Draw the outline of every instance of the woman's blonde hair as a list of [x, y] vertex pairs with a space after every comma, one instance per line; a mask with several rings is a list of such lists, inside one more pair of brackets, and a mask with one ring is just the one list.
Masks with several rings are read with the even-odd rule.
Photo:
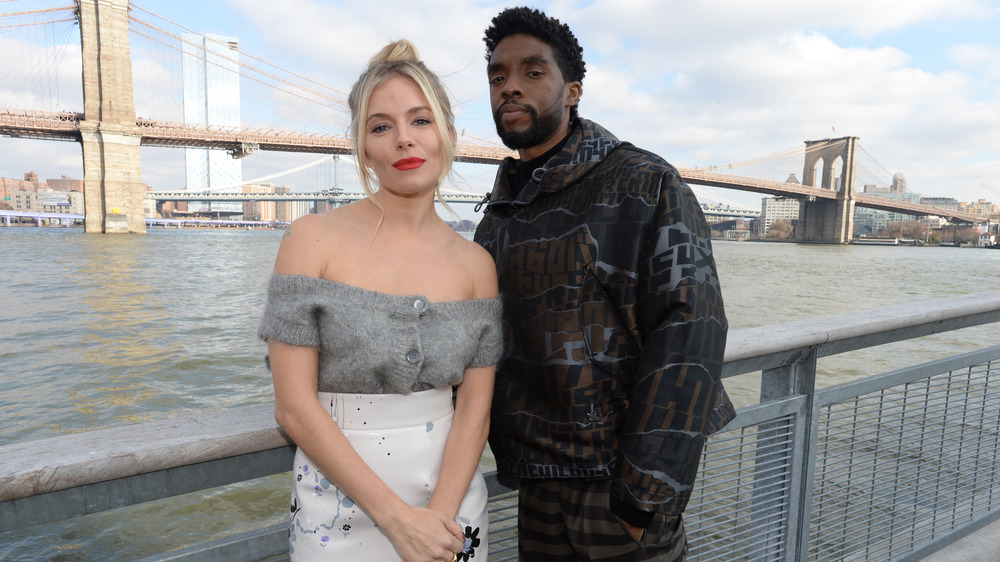
[[396, 77], [409, 79], [418, 86], [427, 100], [440, 135], [444, 154], [444, 167], [435, 187], [435, 195], [440, 202], [450, 209], [441, 199], [440, 186], [451, 171], [455, 153], [455, 137], [454, 116], [447, 93], [439, 78], [420, 61], [416, 48], [407, 40], [399, 40], [386, 45], [370, 60], [367, 67], [352, 88], [348, 100], [351, 116], [350, 134], [356, 153], [356, 163], [361, 183], [366, 194], [381, 210], [381, 204], [373, 196], [375, 191], [372, 186], [377, 183], [364, 150], [367, 135], [366, 118], [371, 97], [376, 88]]

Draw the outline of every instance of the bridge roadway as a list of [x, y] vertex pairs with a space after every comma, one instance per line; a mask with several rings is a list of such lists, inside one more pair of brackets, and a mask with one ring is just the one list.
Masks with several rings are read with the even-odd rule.
[[[193, 192], [179, 191], [175, 192], [157, 191], [148, 191], [145, 198], [157, 201], [221, 202], [228, 201], [240, 202], [261, 201], [326, 201], [338, 203], [347, 203], [367, 197], [364, 193], [337, 193], [328, 191], [305, 193], [255, 193], [233, 192]], [[480, 203], [484, 198], [483, 194], [442, 194], [442, 199], [449, 203]]]
[[[224, 149], [237, 158], [261, 150], [329, 154], [348, 154], [352, 153], [350, 140], [341, 135], [261, 128], [246, 128], [188, 124], [137, 118], [136, 123], [141, 133], [141, 146], [192, 147]], [[81, 142], [80, 122], [84, 120], [83, 113], [65, 112], [56, 113], [37, 111], [0, 110], [0, 134], [16, 138], [26, 138], [46, 140], [61, 140]], [[459, 140], [456, 152], [456, 161], [474, 163], [496, 163], [515, 153], [505, 148], [479, 145]]]
[[[155, 201], [224, 202], [279, 201], [326, 201], [340, 203], [352, 202], [366, 197], [365, 193], [336, 193], [327, 191], [304, 193], [286, 193], [202, 192], [198, 193], [182, 191], [173, 192], [161, 191], [151, 191], [146, 193], [146, 198]], [[703, 211], [706, 215], [737, 218], [759, 218], [760, 212], [748, 209], [738, 209], [702, 204]], [[448, 203], [481, 203], [484, 198], [484, 194], [454, 194], [442, 193], [442, 199]]]
[[[259, 150], [337, 154], [351, 153], [349, 140], [345, 137], [331, 134], [257, 128], [244, 128], [197, 125], [137, 118], [137, 126], [141, 132], [141, 144], [147, 146], [223, 148], [235, 157], [241, 157]], [[81, 142], [80, 123], [83, 119], [83, 113], [65, 112], [57, 113], [0, 109], [0, 134], [12, 137]], [[838, 192], [805, 185], [733, 175], [698, 169], [679, 169], [682, 179], [692, 184], [755, 192], [774, 196], [813, 200], [835, 200]], [[894, 212], [924, 216], [933, 215], [972, 224], [984, 222], [982, 216], [937, 208], [932, 206], [860, 194], [855, 194], [855, 205]], [[495, 164], [514, 153], [505, 148], [485, 146], [459, 141], [455, 159], [460, 162]], [[285, 198], [272, 200], [304, 200]], [[470, 202], [464, 199], [455, 202]]]

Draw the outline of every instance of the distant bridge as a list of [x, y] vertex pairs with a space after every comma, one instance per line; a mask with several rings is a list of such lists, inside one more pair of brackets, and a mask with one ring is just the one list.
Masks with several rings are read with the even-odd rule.
[[[365, 198], [367, 194], [325, 191], [308, 193], [264, 193], [224, 192], [148, 191], [145, 198], [157, 201], [219, 202], [231, 201], [240, 202], [265, 201], [326, 201], [338, 203], [347, 203]], [[442, 193], [442, 200], [448, 203], [479, 203], [485, 197], [481, 194], [450, 194]]]
[[[350, 154], [351, 142], [342, 135], [278, 129], [190, 124], [136, 116], [130, 40], [136, 35], [150, 39], [177, 55], [191, 56], [218, 71], [237, 72], [239, 76], [263, 84], [284, 101], [302, 99], [329, 114], [348, 115], [343, 93], [296, 74], [296, 83], [272, 73], [289, 72], [239, 51], [238, 46], [203, 37], [205, 45], [179, 37], [145, 18], [159, 16], [125, 0], [77, 0], [73, 6], [0, 15], [21, 17], [68, 18], [11, 25], [45, 25], [75, 20], [79, 27], [81, 41], [83, 112], [45, 112], [34, 108], [0, 109], [0, 136], [80, 142], [83, 150], [85, 225], [86, 232], [144, 232], [146, 223], [143, 213], [143, 200], [147, 195], [142, 183], [140, 146], [213, 148], [226, 151], [236, 158], [261, 151]], [[719, 168], [679, 169], [681, 176], [688, 184], [714, 186], [801, 200], [797, 239], [806, 242], [848, 243], [852, 236], [855, 205], [914, 215], [938, 215], [954, 221], [977, 223], [984, 221], [980, 216], [910, 202], [855, 193], [857, 174], [857, 137], [806, 141], [802, 185], [724, 173]], [[514, 154], [505, 148], [459, 140], [455, 157], [461, 162], [494, 164]], [[304, 200], [312, 194], [274, 194], [274, 200]], [[204, 196], [171, 194], [174, 200], [205, 201]], [[213, 200], [249, 200], [240, 195], [213, 194]], [[161, 82], [179, 82], [181, 77], [167, 73]], [[469, 196], [451, 200], [458, 202], [478, 201], [479, 196]], [[32, 84], [48, 83], [48, 77], [39, 76]], [[205, 46], [212, 41], [222, 46], [218, 51]], [[241, 55], [268, 67], [245, 62]], [[769, 157], [760, 157], [747, 163], [765, 162]], [[247, 194], [254, 200], [262, 200], [261, 194]], [[43, 74], [49, 65], [36, 65]], [[843, 188], [834, 188], [838, 179]]]
[[[262, 128], [245, 128], [190, 124], [137, 118], [136, 125], [141, 133], [141, 146], [209, 148], [225, 150], [235, 157], [241, 157], [259, 151], [275, 151], [328, 154], [352, 154], [352, 142], [343, 135]], [[0, 109], [0, 134], [15, 138], [82, 142], [81, 123], [85, 121], [83, 113], [31, 111]], [[456, 161], [472, 163], [497, 163], [509, 156], [517, 156], [514, 152], [505, 148], [481, 145], [459, 140], [456, 149]]]

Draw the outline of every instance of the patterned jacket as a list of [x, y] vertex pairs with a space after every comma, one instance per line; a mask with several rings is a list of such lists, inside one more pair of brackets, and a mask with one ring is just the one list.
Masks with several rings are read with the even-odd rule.
[[705, 439], [736, 416], [720, 379], [728, 327], [706, 221], [693, 193], [672, 166], [658, 156], [620, 141], [598, 124], [581, 118], [564, 146], [512, 200], [507, 181], [517, 167], [513, 158], [502, 163], [475, 239], [495, 257], [504, 308], [505, 355], [498, 366], [489, 440], [500, 474], [522, 478], [613, 478], [612, 497], [640, 511], [681, 514], [690, 496]]

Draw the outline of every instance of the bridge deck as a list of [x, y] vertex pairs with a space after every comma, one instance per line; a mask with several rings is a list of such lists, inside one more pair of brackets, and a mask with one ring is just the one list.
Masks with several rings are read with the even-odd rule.
[[[225, 149], [235, 156], [242, 156], [259, 150], [335, 154], [351, 154], [351, 143], [346, 137], [332, 134], [272, 129], [206, 126], [138, 118], [136, 124], [141, 144], [148, 146], [193, 147]], [[80, 125], [84, 118], [81, 113], [0, 110], [0, 134], [17, 138], [81, 141]], [[679, 169], [682, 179], [691, 184], [755, 192], [774, 196], [813, 200], [835, 200], [841, 195], [836, 191], [792, 183], [754, 178], [697, 169]], [[906, 214], [928, 216], [941, 216], [952, 220], [970, 223], [984, 223], [985, 217], [909, 202], [858, 194], [854, 196], [855, 205]], [[458, 142], [455, 159], [461, 162], [495, 164], [515, 154], [506, 148]]]

